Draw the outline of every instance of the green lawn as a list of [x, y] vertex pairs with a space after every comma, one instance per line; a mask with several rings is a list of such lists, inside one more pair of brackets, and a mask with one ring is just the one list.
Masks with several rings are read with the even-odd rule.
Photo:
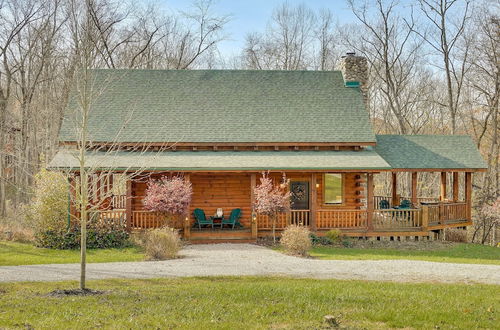
[[0, 283], [0, 327], [39, 328], [142, 328], [229, 329], [251, 328], [318, 329], [322, 327], [325, 314], [338, 317], [343, 327], [364, 329], [399, 328], [459, 328], [463, 329], [482, 328], [492, 329], [498, 327], [498, 314], [500, 310], [499, 294], [500, 287], [491, 285], [411, 284], [375, 282], [254, 277], [204, 278], [89, 281], [89, 287], [107, 291], [105, 295], [93, 296], [50, 297], [46, 294], [55, 289], [65, 289], [77, 287], [77, 282], [41, 283]]
[[[15, 265], [20, 265], [62, 263], [75, 263], [80, 261], [80, 254], [79, 250], [61, 250], [38, 248], [30, 244], [12, 242], [0, 241], [0, 266]], [[87, 261], [91, 263], [106, 262], [131, 261], [139, 261], [144, 260], [144, 255], [139, 248], [135, 247], [129, 247], [131, 248], [117, 249], [88, 250]]]
[[425, 249], [421, 250], [415, 249], [393, 248], [349, 248], [318, 246], [313, 248], [310, 254], [315, 257], [322, 259], [355, 260], [374, 260], [397, 259], [420, 260], [440, 262], [465, 263], [496, 264], [500, 265], [500, 248], [475, 244], [458, 243], [434, 249]]

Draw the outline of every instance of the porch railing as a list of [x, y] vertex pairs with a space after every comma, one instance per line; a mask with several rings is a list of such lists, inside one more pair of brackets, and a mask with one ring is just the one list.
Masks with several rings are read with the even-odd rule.
[[429, 226], [435, 226], [441, 224], [463, 222], [467, 222], [467, 205], [464, 201], [459, 203], [444, 203], [436, 205], [428, 205], [429, 213]]
[[111, 205], [112, 209], [125, 209], [126, 207], [126, 195], [113, 195], [111, 199]]
[[348, 228], [352, 229], [361, 228], [366, 228], [367, 224], [367, 210], [318, 210], [316, 213], [316, 227], [319, 229], [342, 228]]
[[373, 225], [374, 229], [383, 229], [387, 230], [400, 229], [414, 229], [418, 228], [422, 226], [421, 209], [385, 209], [383, 210], [378, 210], [374, 211], [373, 216]]
[[132, 211], [132, 218], [131, 225], [132, 229], [146, 229], [159, 228], [165, 226], [165, 218], [160, 216], [156, 213], [147, 211]]
[[[276, 221], [276, 229], [284, 229], [290, 224], [309, 226], [310, 224], [310, 210], [291, 210], [290, 214], [284, 213], [278, 214]], [[259, 229], [267, 230], [272, 229], [272, 220], [269, 216], [263, 215], [257, 215], [257, 224]]]

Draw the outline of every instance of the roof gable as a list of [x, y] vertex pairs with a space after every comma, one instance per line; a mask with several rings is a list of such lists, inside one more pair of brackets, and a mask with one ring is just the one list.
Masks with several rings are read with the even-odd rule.
[[[93, 88], [97, 95], [93, 102], [89, 124], [90, 139], [96, 142], [129, 142], [244, 143], [289, 142], [312, 143], [316, 142], [367, 143], [376, 142], [370, 121], [358, 88], [346, 88], [340, 71], [255, 71], [233, 70], [93, 70]], [[60, 133], [60, 141], [75, 141], [74, 114], [77, 103], [73, 93], [66, 110]]]

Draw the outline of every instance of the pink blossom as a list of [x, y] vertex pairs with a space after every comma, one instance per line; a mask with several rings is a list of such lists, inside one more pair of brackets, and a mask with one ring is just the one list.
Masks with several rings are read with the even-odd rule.
[[260, 179], [260, 184], [254, 189], [255, 199], [254, 209], [257, 213], [274, 217], [277, 213], [288, 212], [290, 209], [290, 193], [285, 189], [288, 185], [288, 181], [284, 175], [281, 185], [273, 185], [272, 180], [265, 171]]
[[143, 201], [144, 208], [149, 211], [165, 213], [171, 215], [180, 215], [187, 214], [191, 202], [192, 192], [192, 187], [191, 183], [178, 176], [171, 177], [163, 176], [158, 180], [150, 179], [147, 184], [146, 195]]

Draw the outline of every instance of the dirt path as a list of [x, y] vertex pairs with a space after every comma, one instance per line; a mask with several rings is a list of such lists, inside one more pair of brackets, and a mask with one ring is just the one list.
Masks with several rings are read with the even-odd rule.
[[[287, 276], [309, 278], [356, 279], [363, 280], [406, 282], [418, 282], [477, 283], [500, 284], [500, 265], [461, 264], [400, 260], [359, 261], [347, 260], [318, 260], [293, 257], [259, 246], [248, 244], [219, 244], [215, 245], [190, 245], [181, 252], [183, 258], [167, 261], [98, 263], [88, 264], [88, 279], [123, 278], [142, 278], [241, 275]], [[0, 266], [0, 282], [29, 281], [46, 281], [75, 280], [79, 278], [79, 264], [50, 264], [48, 265], [13, 266]]]

